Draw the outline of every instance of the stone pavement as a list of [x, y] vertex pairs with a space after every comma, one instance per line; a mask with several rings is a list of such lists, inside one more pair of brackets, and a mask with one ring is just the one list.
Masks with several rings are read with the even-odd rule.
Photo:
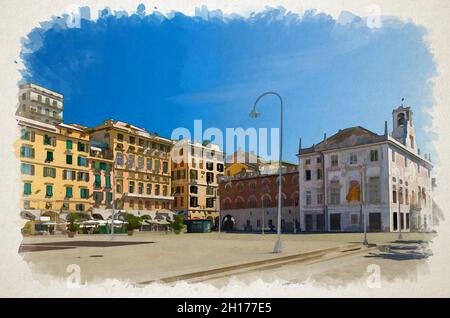
[[[218, 233], [193, 234], [184, 233], [180, 235], [144, 232], [130, 236], [117, 234], [113, 245], [109, 235], [79, 235], [74, 238], [69, 238], [65, 236], [25, 237], [20, 251], [25, 261], [29, 262], [32, 267], [35, 278], [45, 280], [52, 276], [65, 277], [69, 274], [66, 271], [68, 265], [73, 264], [80, 266], [82, 282], [92, 283], [108, 278], [114, 278], [136, 282], [145, 282], [190, 273], [209, 270], [251, 262], [266, 260], [284, 256], [361, 243], [362, 233], [318, 234], [286, 234], [282, 236], [284, 250], [282, 254], [272, 254], [275, 234], [240, 234], [222, 233], [219, 238]], [[369, 233], [369, 242], [381, 245], [395, 241], [397, 235], [392, 233]], [[425, 241], [431, 238], [431, 234], [405, 233], [405, 241]]]

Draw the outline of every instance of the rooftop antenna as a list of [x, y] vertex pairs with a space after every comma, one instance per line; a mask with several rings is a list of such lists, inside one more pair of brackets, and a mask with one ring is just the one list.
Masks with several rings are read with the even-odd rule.
[[384, 135], [387, 136], [388, 134], [388, 126], [387, 121], [385, 121], [384, 126]]
[[401, 105], [403, 108], [405, 99], [403, 96], [401, 100], [402, 101]]

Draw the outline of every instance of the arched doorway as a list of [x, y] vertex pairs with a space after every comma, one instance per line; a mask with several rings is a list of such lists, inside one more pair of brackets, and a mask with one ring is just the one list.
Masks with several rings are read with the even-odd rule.
[[235, 225], [235, 221], [234, 217], [230, 215], [227, 215], [223, 217], [222, 222], [222, 229], [220, 230], [226, 231], [230, 231], [234, 229]]

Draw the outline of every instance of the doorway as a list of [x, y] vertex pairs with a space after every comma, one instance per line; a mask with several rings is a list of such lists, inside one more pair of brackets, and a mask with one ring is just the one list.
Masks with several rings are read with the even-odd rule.
[[382, 229], [381, 213], [369, 213], [369, 231], [372, 232], [380, 232]]
[[341, 214], [339, 213], [333, 213], [331, 214], [330, 215], [330, 230], [333, 231], [341, 231]]

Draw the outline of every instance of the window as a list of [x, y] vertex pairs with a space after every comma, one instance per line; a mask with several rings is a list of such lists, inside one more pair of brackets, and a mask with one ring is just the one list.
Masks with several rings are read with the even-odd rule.
[[370, 161], [373, 162], [378, 161], [378, 150], [371, 150], [370, 153]]
[[129, 181], [129, 193], [134, 193], [134, 189], [135, 185], [134, 181]]
[[380, 178], [378, 177], [371, 177], [369, 178], [368, 187], [368, 191], [369, 199], [368, 197], [369, 204], [377, 204], [381, 202], [380, 183]]
[[45, 114], [46, 116], [50, 116], [50, 111], [47, 107], [45, 110]]
[[190, 207], [197, 207], [198, 205], [198, 198], [196, 197], [191, 196], [190, 199]]
[[306, 170], [305, 173], [305, 180], [307, 181], [311, 180], [311, 170]]
[[338, 155], [331, 155], [331, 166], [333, 167], [337, 167], [338, 165]]
[[21, 173], [27, 175], [34, 175], [34, 165], [26, 164], [27, 163], [22, 163], [21, 166]]
[[53, 185], [46, 185], [46, 192], [45, 196], [48, 198], [53, 196]]
[[139, 156], [138, 159], [138, 169], [142, 170], [144, 166], [144, 158], [141, 156]]
[[110, 189], [111, 189], [111, 177], [108, 175], [106, 175], [105, 178], [105, 188]]
[[84, 199], [88, 199], [89, 197], [89, 189], [85, 188], [80, 188], [80, 198]]
[[66, 164], [72, 164], [73, 158], [73, 156], [71, 155], [66, 155]]
[[157, 184], [155, 186], [155, 195], [160, 195], [160, 186], [161, 185]]
[[53, 155], [53, 151], [47, 151], [46, 153], [46, 157], [45, 162], [52, 162], [54, 160]]
[[306, 204], [307, 206], [311, 205], [311, 191], [306, 191], [305, 195], [306, 199]]
[[138, 192], [139, 194], [143, 194], [144, 188], [144, 186], [142, 182], [139, 182], [138, 185]]
[[356, 153], [351, 153], [349, 159], [349, 163], [352, 164], [357, 164], [357, 157]]
[[94, 191], [93, 194], [93, 198], [95, 202], [96, 205], [98, 205], [102, 202], [103, 198], [103, 196], [102, 192], [98, 191]]
[[65, 190], [66, 188], [66, 192], [65, 197], [68, 198], [72, 198], [73, 196], [73, 191], [72, 187], [66, 187]]
[[45, 102], [46, 104], [50, 104], [50, 99], [47, 97], [46, 96]]
[[317, 180], [321, 180], [322, 178], [322, 169], [317, 169]]
[[163, 173], [166, 174], [168, 173], [168, 162], [164, 161], [162, 167], [163, 165]]
[[311, 161], [310, 159], [306, 159], [305, 161], [305, 165], [310, 165]]
[[148, 158], [146, 160], [146, 169], [148, 170], [152, 170], [152, 159]]
[[135, 137], [131, 136], [129, 138], [129, 143], [131, 144], [135, 144]]
[[321, 157], [317, 157], [316, 159], [316, 163], [319, 164], [323, 161], [322, 160]]
[[100, 188], [101, 186], [101, 176], [100, 174], [96, 174], [95, 176], [94, 187], [96, 188]]
[[77, 150], [81, 152], [86, 152], [86, 145], [84, 143], [80, 142], [78, 142], [77, 146]]
[[122, 142], [124, 139], [124, 138], [123, 134], [119, 133], [117, 135], [117, 140]]
[[339, 181], [335, 180], [330, 182], [330, 204], [335, 205], [340, 204], [340, 186]]
[[196, 186], [190, 186], [190, 193], [198, 193], [198, 187]]
[[55, 178], [56, 176], [56, 170], [55, 168], [45, 167], [43, 169], [43, 175], [44, 177], [48, 177]]
[[71, 170], [63, 170], [63, 180], [75, 180], [75, 171]]
[[105, 202], [106, 204], [110, 204], [112, 201], [112, 192], [106, 192], [106, 198]]
[[78, 172], [77, 175], [77, 180], [80, 181], [87, 181], [85, 182], [89, 181], [89, 173], [85, 172]]
[[217, 163], [217, 171], [219, 172], [223, 172], [224, 170], [224, 165], [221, 163]]
[[22, 146], [20, 149], [20, 156], [24, 158], [34, 158], [34, 149], [32, 147], [26, 146]]
[[128, 163], [127, 167], [130, 169], [134, 168], [134, 162], [135, 158], [134, 155], [130, 154], [128, 159]]
[[52, 105], [55, 107], [57, 107], [57, 101], [55, 100], [53, 100]]
[[147, 183], [146, 186], [146, 193], [147, 195], [151, 195], [152, 189], [152, 185], [151, 183]]
[[116, 180], [116, 192], [118, 193], [122, 193], [123, 185], [123, 181], [121, 180]]
[[207, 198], [206, 201], [206, 207], [209, 208], [213, 208], [214, 206], [214, 198]]
[[87, 166], [87, 159], [86, 157], [78, 156], [77, 161], [78, 166]]
[[85, 204], [76, 204], [76, 211], [81, 211], [81, 212], [85, 210], [84, 205]]
[[212, 171], [214, 168], [214, 166], [213, 162], [206, 162], [206, 169]]
[[266, 195], [263, 199], [263, 207], [267, 208], [268, 207], [270, 206], [270, 198], [267, 196]]
[[26, 129], [22, 129], [21, 132], [21, 140], [34, 141], [35, 137], [35, 133]]
[[160, 167], [160, 160], [157, 160], [156, 158], [155, 163], [155, 172], [158, 173], [159, 173]]
[[139, 146], [143, 147], [145, 142], [143, 139], [139, 138], [138, 141]]
[[250, 199], [248, 202], [248, 208], [256, 208], [256, 204], [257, 204], [255, 199]]
[[323, 204], [323, 193], [320, 191], [318, 191], [317, 194], [317, 204], [319, 205]]
[[214, 174], [211, 172], [207, 172], [206, 175], [206, 182], [209, 183], [213, 183], [214, 181]]
[[25, 182], [24, 185], [24, 195], [30, 195], [32, 192], [31, 187], [31, 183], [27, 182]]
[[397, 195], [396, 186], [393, 186], [392, 195], [392, 201], [393, 203], [397, 203]]
[[117, 153], [116, 158], [116, 162], [118, 166], [122, 166], [123, 164], [123, 154], [121, 153]]
[[195, 180], [199, 179], [198, 178], [198, 171], [193, 169], [190, 169], [190, 179]]
[[359, 215], [357, 214], [351, 214], [351, 225], [358, 225], [359, 223]]

